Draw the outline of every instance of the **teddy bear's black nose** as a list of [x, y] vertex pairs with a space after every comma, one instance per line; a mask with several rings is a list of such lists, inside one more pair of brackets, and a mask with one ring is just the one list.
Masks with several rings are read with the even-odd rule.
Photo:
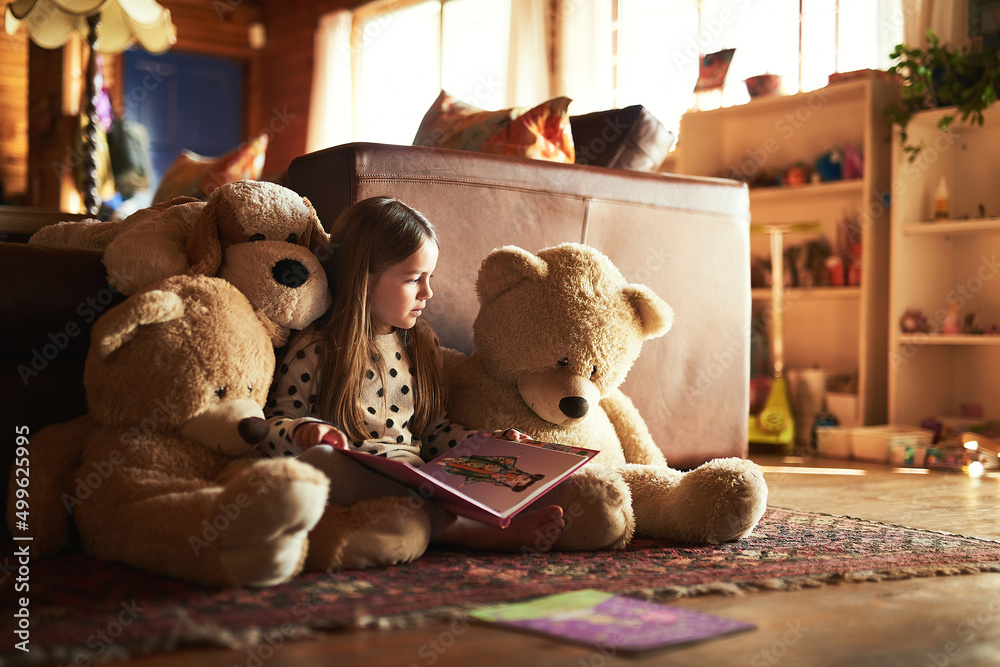
[[239, 434], [244, 441], [249, 444], [255, 445], [263, 441], [267, 435], [269, 430], [267, 421], [259, 417], [246, 417], [239, 421], [237, 428]]
[[586, 415], [589, 409], [589, 404], [585, 398], [577, 396], [564, 397], [560, 400], [559, 407], [562, 413], [571, 418], [581, 418]]
[[302, 263], [296, 260], [288, 259], [282, 259], [275, 263], [272, 269], [272, 274], [275, 280], [282, 285], [294, 289], [299, 287], [306, 283], [309, 277], [309, 271]]

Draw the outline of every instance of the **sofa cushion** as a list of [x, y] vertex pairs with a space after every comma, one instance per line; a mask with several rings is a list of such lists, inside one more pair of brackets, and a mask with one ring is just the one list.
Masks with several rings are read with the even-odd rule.
[[674, 135], [642, 105], [634, 105], [628, 107], [575, 116], [570, 118], [576, 153], [575, 163], [639, 171], [656, 171], [667, 156], [675, 140]]
[[512, 108], [495, 111], [487, 111], [461, 101], [442, 91], [424, 116], [413, 141], [414, 145], [438, 148], [447, 148], [517, 157], [524, 157], [572, 164], [575, 158], [573, 141], [568, 114], [569, 98], [563, 97], [555, 98], [531, 108]]
[[268, 139], [268, 133], [263, 133], [243, 143], [220, 157], [206, 157], [185, 149], [171, 165], [161, 179], [151, 203], [164, 202], [179, 196], [190, 196], [205, 200], [219, 186], [227, 183], [245, 179], [261, 179]]

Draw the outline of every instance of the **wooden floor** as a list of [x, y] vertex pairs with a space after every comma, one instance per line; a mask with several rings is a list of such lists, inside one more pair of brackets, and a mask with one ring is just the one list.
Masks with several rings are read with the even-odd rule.
[[[797, 591], [758, 592], [735, 597], [713, 595], [677, 600], [671, 604], [753, 622], [757, 630], [639, 659], [610, 656], [594, 650], [459, 622], [406, 631], [323, 632], [317, 639], [292, 640], [276, 648], [266, 645], [250, 650], [199, 649], [131, 661], [126, 664], [145, 667], [204, 666], [284, 667], [289, 665], [430, 666], [472, 665], [598, 667], [607, 665], [788, 666], [906, 666], [1000, 665], [1000, 573], [833, 585]], [[907, 473], [884, 466], [834, 460], [785, 458], [765, 449], [750, 456], [765, 468], [770, 505], [860, 517], [1000, 541], [1000, 472], [977, 479], [953, 472]]]

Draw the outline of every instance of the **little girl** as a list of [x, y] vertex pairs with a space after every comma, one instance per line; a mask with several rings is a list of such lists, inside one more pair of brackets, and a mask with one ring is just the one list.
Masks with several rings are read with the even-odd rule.
[[[449, 447], [474, 432], [445, 422], [446, 385], [436, 335], [419, 317], [433, 293], [429, 284], [440, 252], [436, 232], [424, 216], [397, 199], [378, 197], [358, 202], [343, 212], [331, 227], [331, 256], [325, 263], [334, 303], [322, 320], [292, 337], [277, 373], [266, 411], [271, 432], [260, 449], [268, 456], [293, 455], [323, 470], [331, 479], [330, 502], [340, 506], [388, 496], [412, 497], [406, 487], [370, 470], [321, 441], [419, 465], [439, 453], [436, 447], [419, 436], [430, 431], [429, 439], [447, 437]], [[495, 550], [520, 550], [522, 546], [551, 548], [565, 525], [560, 506], [552, 505], [520, 513], [506, 530], [447, 513], [426, 501], [413, 514], [414, 520], [430, 521], [432, 540], [450, 545]], [[538, 536], [546, 536], [540, 546]]]

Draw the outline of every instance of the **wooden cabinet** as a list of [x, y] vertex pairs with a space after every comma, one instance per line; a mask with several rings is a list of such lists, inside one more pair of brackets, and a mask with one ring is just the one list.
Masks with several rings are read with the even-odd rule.
[[[893, 144], [893, 186], [889, 373], [889, 419], [914, 426], [927, 417], [961, 415], [963, 404], [979, 404], [986, 419], [998, 419], [1000, 409], [1000, 335], [970, 333], [968, 329], [989, 331], [994, 325], [1000, 326], [1000, 188], [995, 180], [1000, 167], [1000, 110], [995, 106], [987, 111], [983, 127], [955, 121], [948, 132], [939, 131], [937, 122], [946, 112], [934, 109], [916, 114], [908, 129], [910, 144], [924, 146], [913, 162], [908, 160], [896, 135]], [[934, 196], [942, 177], [950, 194], [950, 219], [932, 221]], [[928, 321], [929, 331], [906, 333], [899, 324], [902, 317], [909, 309], [918, 309]], [[949, 302], [957, 308], [962, 333], [943, 333]]]
[[[880, 80], [866, 79], [836, 83], [819, 90], [788, 96], [758, 99], [741, 106], [688, 113], [682, 118], [678, 148], [670, 168], [680, 173], [708, 176], [737, 177], [752, 183], [761, 174], [783, 169], [799, 162], [811, 165], [834, 146], [855, 145], [863, 159], [862, 177], [792, 186], [751, 187], [750, 198], [751, 224], [814, 222], [820, 224], [821, 233], [835, 248], [840, 224], [847, 217], [857, 221], [861, 237], [860, 284], [852, 286], [789, 288], [785, 290], [784, 327], [785, 369], [821, 367], [831, 375], [850, 377], [846, 407], [837, 413], [846, 424], [884, 424], [887, 416], [887, 331], [890, 217], [888, 207], [891, 175], [889, 129], [883, 118], [883, 108], [898, 95], [895, 85]], [[753, 290], [755, 321], [766, 322], [771, 312], [770, 291], [767, 287]], [[766, 261], [769, 256], [769, 239], [765, 233], [751, 236], [751, 254]], [[785, 247], [800, 244], [816, 237], [816, 233], [787, 233]]]

